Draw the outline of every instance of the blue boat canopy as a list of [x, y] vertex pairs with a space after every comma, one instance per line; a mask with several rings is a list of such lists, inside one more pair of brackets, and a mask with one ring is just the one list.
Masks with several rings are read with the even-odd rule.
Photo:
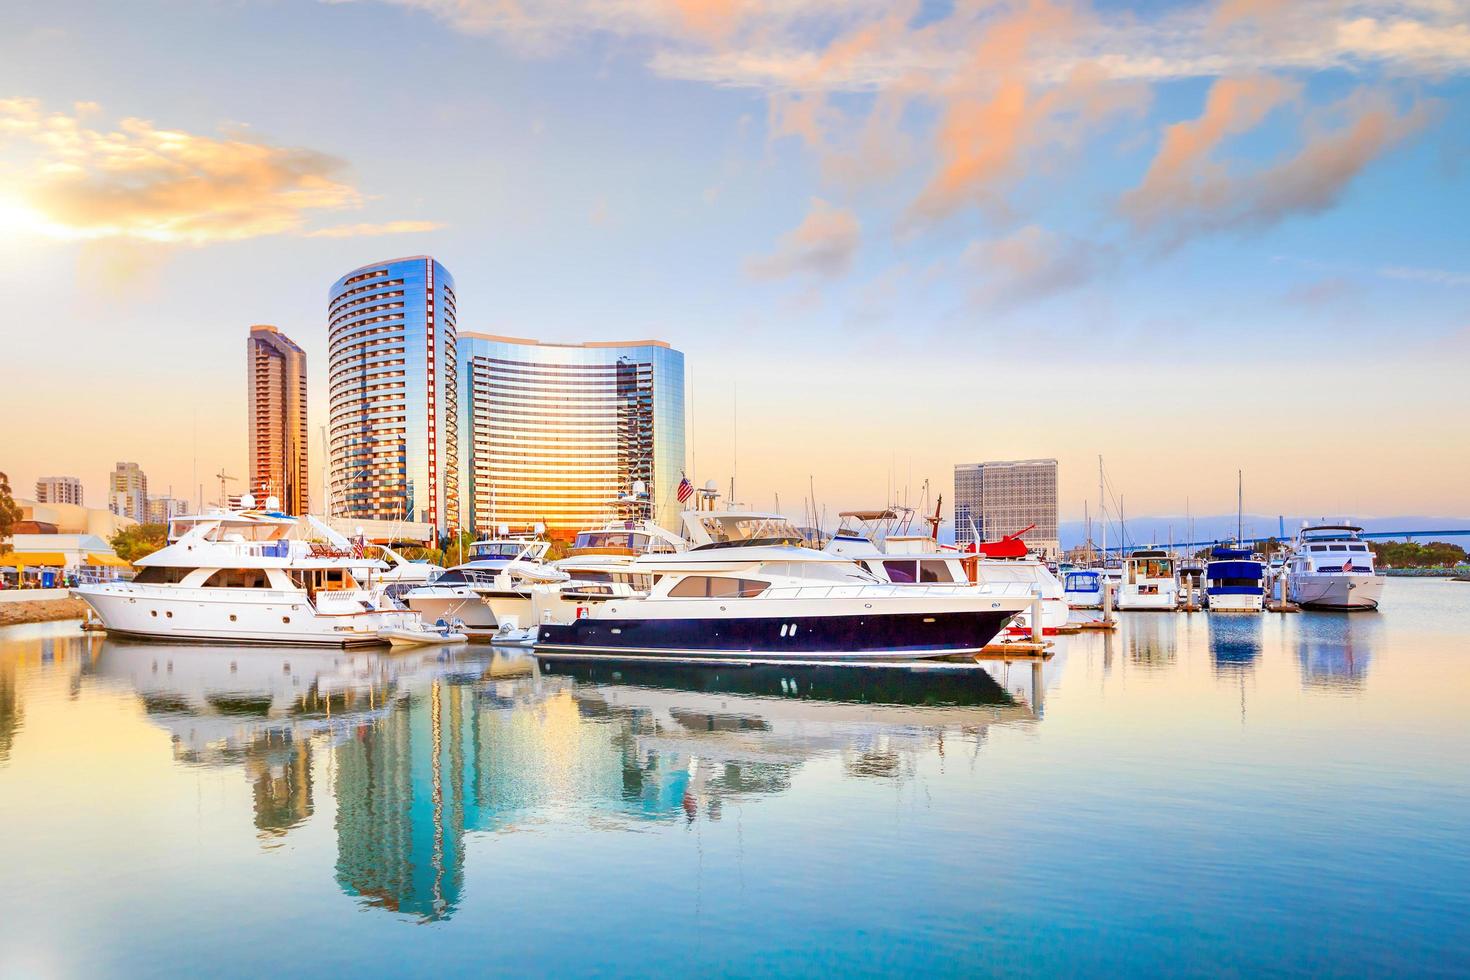
[[1230, 561], [1212, 561], [1207, 565], [1205, 575], [1208, 580], [1241, 579], [1251, 579], [1258, 580], [1263, 577], [1264, 569], [1263, 563], [1256, 561], [1248, 561], [1232, 560]]
[[1216, 545], [1211, 553], [1211, 558], [1215, 560], [1247, 560], [1251, 558], [1252, 554], [1251, 550], [1247, 549], [1232, 548], [1222, 545]]

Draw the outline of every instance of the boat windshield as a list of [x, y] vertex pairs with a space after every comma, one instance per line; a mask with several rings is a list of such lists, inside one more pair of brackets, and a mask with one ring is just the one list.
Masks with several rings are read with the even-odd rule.
[[790, 521], [783, 517], [772, 515], [726, 515], [714, 513], [701, 515], [699, 519], [701, 525], [714, 544], [743, 544], [753, 542], [803, 544], [806, 540]]
[[577, 534], [573, 546], [574, 550], [597, 549], [625, 549], [637, 551], [646, 551], [650, 540], [649, 534], [622, 530], [602, 530], [598, 531], [584, 531]]
[[527, 543], [511, 541], [486, 541], [470, 544], [469, 555], [470, 559], [513, 559], [527, 549]]
[[1088, 571], [1082, 572], [1067, 572], [1065, 576], [1065, 590], [1071, 592], [1091, 592], [1100, 591], [1101, 587], [1099, 573]]

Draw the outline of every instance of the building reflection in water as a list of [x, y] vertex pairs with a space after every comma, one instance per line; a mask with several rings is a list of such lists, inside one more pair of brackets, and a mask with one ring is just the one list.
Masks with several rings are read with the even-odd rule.
[[[334, 794], [338, 885], [361, 902], [429, 923], [452, 915], [465, 889], [466, 833], [498, 831], [553, 816], [617, 822], [718, 820], [731, 801], [787, 791], [800, 768], [816, 756], [833, 758], [850, 778], [912, 777], [921, 753], [967, 745], [977, 752], [991, 724], [1035, 725], [1038, 711], [984, 671], [765, 667], [733, 668], [553, 662], [540, 669], [530, 656], [473, 649], [417, 655], [276, 649], [240, 650], [108, 642], [97, 662], [100, 675], [132, 686], [152, 721], [170, 732], [180, 765], [240, 766], [251, 787], [257, 833], [271, 847], [321, 809], [323, 789]], [[1040, 665], [1020, 664], [1036, 693], [1045, 689]]]

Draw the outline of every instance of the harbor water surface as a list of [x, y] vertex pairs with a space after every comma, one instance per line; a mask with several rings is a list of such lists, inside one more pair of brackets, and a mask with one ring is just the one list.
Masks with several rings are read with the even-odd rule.
[[1052, 660], [926, 671], [576, 665], [478, 646], [411, 654], [215, 648], [121, 642], [81, 633], [74, 622], [0, 629], [0, 976], [257, 975], [268, 972], [440, 975], [446, 970], [722, 975], [813, 973], [1470, 974], [1470, 583], [1390, 579], [1381, 614], [1128, 614], [1119, 633], [1061, 637]]

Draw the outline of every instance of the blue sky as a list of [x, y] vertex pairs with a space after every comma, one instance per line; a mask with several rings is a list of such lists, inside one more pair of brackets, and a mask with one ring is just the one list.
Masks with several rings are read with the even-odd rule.
[[[1470, 469], [1464, 390], [1470, 343], [1470, 98], [1470, 7], [1458, 0], [1303, 0], [1299, 3], [914, 5], [744, 0], [562, 0], [524, 7], [492, 0], [143, 2], [122, 5], [19, 2], [0, 50], [0, 277], [13, 398], [44, 409], [0, 456], [17, 484], [54, 472], [79, 474], [96, 504], [112, 461], [135, 458], [161, 487], [244, 464], [244, 338], [251, 322], [275, 323], [308, 349], [318, 393], [325, 366], [325, 290], [345, 270], [384, 257], [431, 252], [459, 283], [461, 328], [564, 341], [660, 337], [685, 350], [694, 373], [695, 476], [728, 480], [737, 428], [741, 497], [798, 508], [810, 475], [831, 507], [878, 504], [890, 485], [929, 481], [947, 494], [954, 462], [1054, 455], [1062, 461], [1064, 514], [1080, 512], [1100, 452], [1137, 513], [1230, 508], [1236, 468], [1245, 468], [1261, 511], [1464, 512]], [[1222, 388], [1240, 393], [1230, 414], [1209, 409]]]

